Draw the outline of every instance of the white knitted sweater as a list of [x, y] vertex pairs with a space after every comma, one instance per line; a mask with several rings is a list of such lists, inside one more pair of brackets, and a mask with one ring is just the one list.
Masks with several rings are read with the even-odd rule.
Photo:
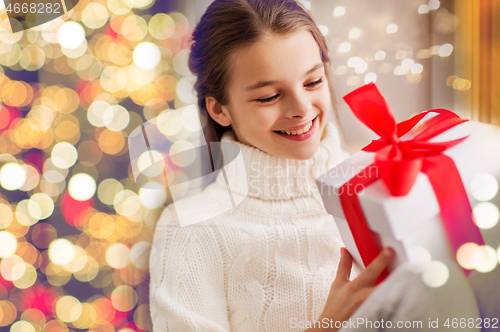
[[[180, 227], [172, 203], [164, 210], [156, 227], [150, 259], [150, 307], [154, 331], [182, 332], [186, 331], [223, 332], [264, 331], [268, 332], [301, 331], [290, 327], [293, 321], [313, 321], [318, 318], [323, 309], [340, 260], [340, 248], [343, 244], [332, 216], [326, 212], [314, 179], [349, 156], [341, 148], [337, 129], [333, 123], [327, 123], [325, 134], [314, 157], [308, 160], [282, 159], [268, 154], [256, 148], [237, 142], [232, 131], [225, 132], [221, 141], [237, 143], [240, 148], [247, 170], [228, 180], [237, 182], [247, 175], [249, 193], [247, 197], [236, 207], [217, 217], [190, 226]], [[193, 204], [209, 209], [217, 205], [218, 195], [227, 186], [220, 172], [215, 181], [201, 193], [191, 198]], [[238, 183], [232, 183], [231, 188], [239, 188]], [[356, 276], [352, 270], [351, 279]]]

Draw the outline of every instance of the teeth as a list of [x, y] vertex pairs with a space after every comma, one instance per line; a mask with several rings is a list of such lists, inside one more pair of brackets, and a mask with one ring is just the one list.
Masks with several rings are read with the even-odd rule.
[[302, 129], [287, 131], [281, 130], [282, 135], [283, 134], [294, 135], [299, 135], [308, 132], [309, 130], [312, 126], [312, 120], [310, 123], [303, 128]]

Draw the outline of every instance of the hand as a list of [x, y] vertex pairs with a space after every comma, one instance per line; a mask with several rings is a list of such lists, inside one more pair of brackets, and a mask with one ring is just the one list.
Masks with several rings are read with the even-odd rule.
[[[338, 321], [342, 322], [348, 319], [366, 299], [376, 287], [375, 282], [377, 278], [388, 265], [391, 261], [395, 254], [393, 249], [389, 247], [384, 248], [376, 258], [361, 272], [357, 278], [352, 281], [349, 280], [350, 273], [352, 266], [352, 259], [346, 248], [341, 247], [341, 257], [338, 268], [336, 277], [332, 284], [323, 312], [318, 320], [321, 322], [325, 318], [334, 322]], [[326, 329], [309, 329], [305, 331], [337, 331], [340, 329], [335, 327]], [[335, 322], [329, 326], [335, 326]]]

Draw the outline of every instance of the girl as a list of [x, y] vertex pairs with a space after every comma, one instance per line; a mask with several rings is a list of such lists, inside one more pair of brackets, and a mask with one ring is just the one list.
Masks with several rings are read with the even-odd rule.
[[[186, 227], [180, 227], [172, 204], [166, 208], [157, 224], [150, 260], [151, 283], [150, 288], [151, 309], [154, 331], [263, 331], [267, 332], [337, 330], [334, 322], [347, 320], [375, 288], [374, 281], [392, 259], [393, 251], [388, 247], [355, 280], [350, 280], [352, 261], [343, 244], [333, 219], [325, 210], [314, 179], [347, 157], [341, 148], [337, 127], [328, 120], [331, 105], [330, 62], [325, 39], [307, 11], [293, 0], [215, 0], [208, 8], [194, 31], [189, 64], [191, 70], [197, 77], [196, 88], [201, 116], [207, 120], [205, 135], [208, 141], [231, 142], [239, 146], [245, 165], [228, 179], [231, 188], [237, 195], [245, 176], [248, 184], [248, 193], [243, 201], [233, 209], [210, 220]], [[203, 194], [190, 198], [190, 203], [208, 210], [217, 205], [219, 194], [227, 186], [220, 172], [215, 181], [204, 189]]]

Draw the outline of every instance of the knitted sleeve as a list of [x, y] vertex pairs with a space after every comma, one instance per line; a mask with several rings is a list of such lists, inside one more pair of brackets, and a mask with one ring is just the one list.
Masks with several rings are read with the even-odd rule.
[[154, 332], [202, 331], [207, 332], [226, 332], [230, 330], [228, 318], [227, 302], [224, 283], [224, 262], [220, 244], [217, 240], [215, 225], [209, 225], [202, 223], [183, 227], [179, 226], [171, 210], [168, 206], [163, 212], [156, 226], [150, 257], [150, 308]]

